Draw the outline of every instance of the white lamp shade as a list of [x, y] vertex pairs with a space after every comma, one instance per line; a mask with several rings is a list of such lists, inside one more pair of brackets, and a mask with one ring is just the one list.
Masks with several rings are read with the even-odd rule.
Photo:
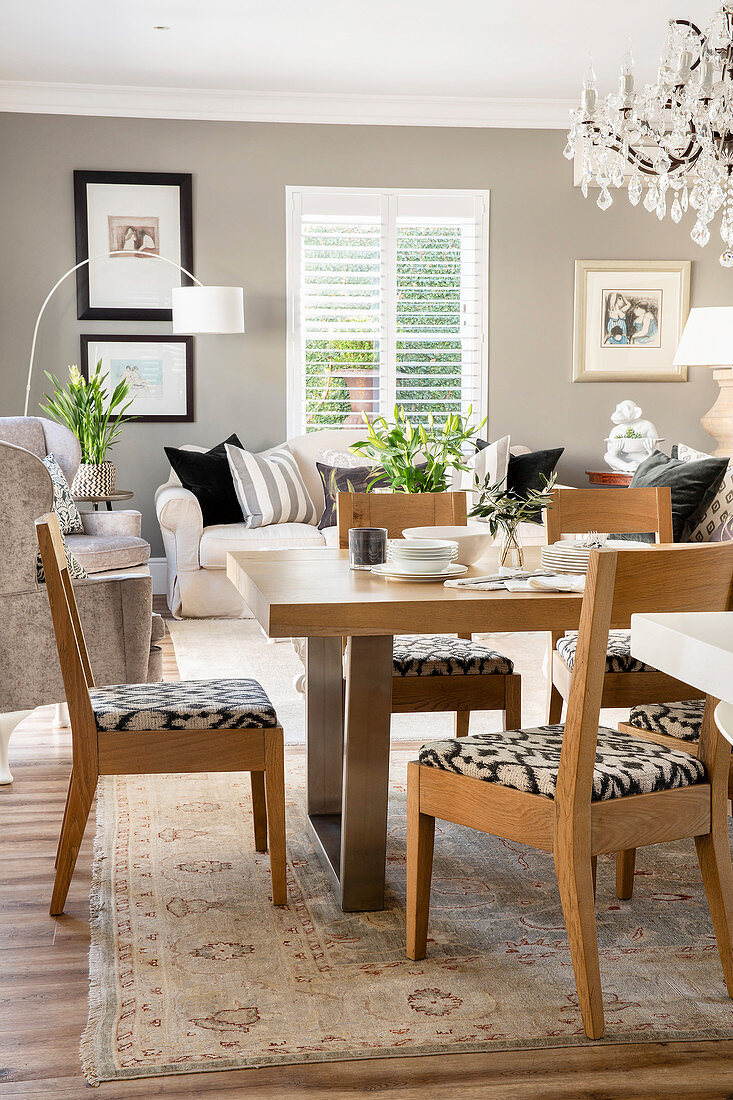
[[172, 289], [172, 325], [174, 333], [187, 334], [228, 333], [241, 333], [245, 332], [243, 288], [223, 286], [186, 286]]
[[674, 365], [700, 366], [733, 366], [733, 307], [703, 307], [691, 309], [674, 360]]

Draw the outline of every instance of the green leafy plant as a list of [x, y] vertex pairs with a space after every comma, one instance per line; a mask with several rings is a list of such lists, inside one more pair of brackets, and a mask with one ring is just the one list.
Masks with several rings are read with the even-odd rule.
[[556, 481], [556, 473], [548, 479], [540, 474], [545, 486], [540, 490], [529, 489], [524, 497], [506, 489], [504, 481], [491, 484], [488, 474], [482, 485], [476, 478], [476, 491], [479, 497], [478, 501], [469, 514], [473, 517], [486, 519], [490, 533], [494, 538], [501, 531], [506, 539], [512, 539], [520, 522], [542, 522], [542, 512], [552, 503], [552, 491]]
[[69, 380], [66, 387], [52, 374], [45, 372], [53, 387], [53, 395], [44, 394], [45, 404], [39, 405], [51, 418], [63, 424], [71, 430], [80, 442], [82, 454], [81, 463], [97, 465], [104, 462], [107, 451], [117, 443], [123, 425], [135, 418], [124, 415], [133, 401], [125, 401], [130, 392], [129, 382], [122, 378], [110, 396], [106, 386], [107, 374], [102, 374], [101, 359], [87, 381], [74, 365], [69, 367]]
[[632, 427], [628, 427], [624, 434], [624, 438], [638, 439], [642, 438], [641, 434]]
[[370, 422], [364, 413], [364, 420], [367, 426], [367, 438], [352, 444], [351, 450], [379, 463], [379, 470], [373, 475], [370, 486], [382, 479], [395, 492], [418, 493], [438, 493], [448, 490], [448, 477], [451, 470], [469, 471], [464, 455], [465, 445], [486, 422], [486, 418], [475, 426], [468, 423], [473, 409], [469, 408], [466, 418], [456, 413], [448, 415], [442, 424], [436, 425], [432, 413], [428, 416], [427, 425], [411, 423], [403, 407], [395, 406], [393, 422], [379, 416]]

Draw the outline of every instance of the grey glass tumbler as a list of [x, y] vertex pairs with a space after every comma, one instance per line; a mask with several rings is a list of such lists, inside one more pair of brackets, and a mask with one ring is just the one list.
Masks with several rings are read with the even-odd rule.
[[386, 560], [387, 536], [387, 529], [381, 528], [354, 528], [349, 530], [349, 565], [352, 570], [370, 570], [374, 565], [383, 564]]

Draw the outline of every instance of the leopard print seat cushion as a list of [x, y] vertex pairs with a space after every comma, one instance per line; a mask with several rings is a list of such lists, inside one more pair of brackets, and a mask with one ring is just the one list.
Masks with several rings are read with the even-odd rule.
[[[605, 671], [612, 673], [626, 673], [654, 671], [651, 667], [632, 657], [630, 650], [630, 630], [610, 630]], [[569, 632], [556, 643], [556, 650], [571, 671], [573, 669], [578, 636], [576, 632]]]
[[97, 728], [102, 731], [192, 730], [199, 729], [250, 729], [275, 727], [278, 723], [274, 707], [260, 684], [253, 679], [211, 679], [174, 682], [118, 685], [90, 690], [90, 697]]
[[630, 711], [629, 724], [641, 730], [662, 734], [689, 742], [698, 742], [701, 733], [705, 699], [668, 703], [653, 703], [635, 706]]
[[[554, 798], [564, 725], [558, 724], [515, 731], [484, 734], [425, 744], [418, 755], [420, 764], [494, 783], [528, 793]], [[597, 801], [694, 785], [705, 780], [705, 769], [701, 762], [687, 753], [631, 737], [604, 727], [599, 727], [593, 779], [592, 800]]]
[[398, 676], [422, 676], [497, 674], [510, 675], [514, 669], [513, 661], [477, 642], [448, 635], [405, 635], [395, 637], [393, 655], [393, 675]]

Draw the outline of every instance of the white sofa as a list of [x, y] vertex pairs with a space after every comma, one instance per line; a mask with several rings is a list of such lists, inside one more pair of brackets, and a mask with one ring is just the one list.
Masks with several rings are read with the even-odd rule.
[[[337, 529], [333, 527], [319, 532], [317, 524], [325, 506], [322, 482], [315, 464], [326, 450], [343, 452], [364, 435], [362, 429], [352, 430], [325, 430], [293, 438], [288, 442], [309, 493], [316, 506], [317, 519], [315, 524], [295, 523], [275, 524], [250, 530], [240, 523], [204, 527], [200, 506], [194, 494], [183, 488], [176, 474], [171, 469], [168, 481], [157, 489], [155, 496], [156, 511], [163, 538], [167, 567], [167, 602], [173, 617], [251, 617], [251, 612], [225, 574], [227, 551], [239, 549], [300, 548], [336, 545]], [[527, 525], [526, 542], [542, 542], [542, 527]], [[513, 454], [526, 452], [527, 447], [512, 447]], [[204, 447], [189, 446], [185, 449], [205, 451]]]

